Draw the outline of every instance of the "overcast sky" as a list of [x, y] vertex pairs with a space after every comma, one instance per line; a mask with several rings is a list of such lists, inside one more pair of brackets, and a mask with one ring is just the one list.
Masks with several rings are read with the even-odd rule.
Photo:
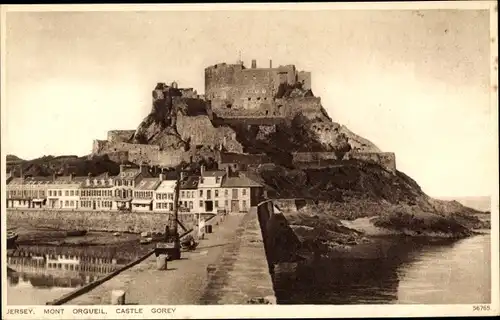
[[247, 66], [253, 58], [260, 66], [285, 64], [295, 64], [299, 69], [312, 71], [313, 92], [322, 98], [323, 105], [333, 119], [372, 141], [383, 150], [396, 152], [398, 169], [412, 176], [428, 194], [438, 196], [489, 195], [495, 164], [491, 156], [498, 150], [492, 148], [492, 130], [490, 114], [490, 46], [489, 15], [488, 11], [456, 10], [388, 11], [334, 10], [327, 11], [220, 11], [182, 12], [11, 12], [7, 14], [6, 121], [2, 141], [4, 152], [28, 159], [46, 155], [76, 154], [83, 155], [90, 153], [93, 139], [105, 139], [107, 131], [113, 129], [135, 129], [151, 107], [151, 92], [156, 82], [178, 81], [180, 87], [191, 87], [204, 92], [204, 67], [219, 62], [235, 63], [240, 53]]

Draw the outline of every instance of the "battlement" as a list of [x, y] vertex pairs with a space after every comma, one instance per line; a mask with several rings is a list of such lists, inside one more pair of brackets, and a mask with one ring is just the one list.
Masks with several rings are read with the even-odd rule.
[[311, 90], [311, 73], [306, 71], [297, 71], [295, 65], [286, 65], [273, 68], [271, 60], [268, 68], [257, 68], [257, 63], [253, 59], [251, 68], [246, 68], [243, 63], [231, 64], [221, 63], [205, 68], [205, 96], [207, 100], [211, 100], [213, 111], [223, 109], [252, 110], [266, 108], [266, 105], [271, 105], [278, 94], [280, 89], [283, 85], [290, 86], [300, 86], [302, 90]]

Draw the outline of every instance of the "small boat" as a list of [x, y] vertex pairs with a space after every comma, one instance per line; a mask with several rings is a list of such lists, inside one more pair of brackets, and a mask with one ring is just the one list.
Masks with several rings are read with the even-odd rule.
[[12, 231], [8, 231], [7, 234], [7, 246], [10, 247], [14, 246], [16, 241], [18, 237], [18, 234]]
[[154, 240], [150, 237], [146, 238], [144, 238], [140, 239], [140, 244], [149, 244]]
[[87, 230], [70, 230], [72, 231], [67, 231], [66, 234], [69, 238], [70, 237], [83, 236], [87, 234]]

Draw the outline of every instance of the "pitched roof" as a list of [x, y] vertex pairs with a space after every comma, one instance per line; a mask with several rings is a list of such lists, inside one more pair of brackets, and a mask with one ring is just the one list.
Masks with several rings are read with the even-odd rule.
[[161, 181], [157, 178], [144, 178], [136, 185], [135, 189], [138, 190], [156, 190], [159, 185], [160, 185]]
[[44, 177], [38, 176], [40, 177], [27, 177], [23, 179], [18, 177], [14, 178], [10, 181], [9, 185], [47, 185], [53, 182], [53, 177]]
[[239, 175], [241, 176], [233, 177], [226, 177], [222, 183], [222, 187], [262, 187], [262, 185], [256, 182], [248, 177], [244, 175]]
[[218, 170], [214, 170], [216, 171], [204, 171], [202, 175], [204, 177], [220, 177], [225, 175], [226, 173], [226, 171]]
[[181, 181], [180, 185], [180, 189], [196, 189], [198, 185], [199, 181], [199, 176], [189, 176], [182, 181]]
[[166, 191], [173, 192], [177, 182], [176, 180], [164, 180], [160, 182], [156, 190], [157, 192]]
[[[85, 188], [109, 188], [114, 186], [114, 180], [111, 178], [87, 177], [87, 179], [85, 179], [85, 182], [88, 178], [90, 180], [90, 185], [88, 185], [85, 183], [82, 184], [82, 187]], [[97, 180], [97, 184], [94, 184], [94, 180]]]

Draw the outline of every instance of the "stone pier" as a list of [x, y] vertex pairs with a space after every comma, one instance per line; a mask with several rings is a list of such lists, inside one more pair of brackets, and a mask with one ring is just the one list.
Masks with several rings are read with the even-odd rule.
[[252, 210], [248, 213], [231, 214], [217, 224], [213, 223], [213, 233], [207, 234], [194, 251], [188, 252], [182, 252], [181, 260], [169, 261], [167, 270], [157, 270], [155, 255], [124, 271], [90, 291], [67, 302], [66, 305], [86, 305], [111, 304], [111, 291], [116, 290], [121, 290], [125, 293], [128, 304], [150, 305], [225, 304], [274, 303], [275, 299], [272, 281], [269, 271], [256, 210]]

